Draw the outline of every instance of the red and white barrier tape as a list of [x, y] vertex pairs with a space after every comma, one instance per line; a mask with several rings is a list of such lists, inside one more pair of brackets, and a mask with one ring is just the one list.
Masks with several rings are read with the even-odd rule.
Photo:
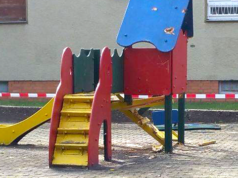
[[55, 94], [41, 93], [0, 93], [0, 99], [1, 97], [4, 98], [51, 98], [55, 97]]
[[[185, 98], [190, 99], [238, 99], [238, 94], [187, 94], [186, 93]], [[152, 96], [153, 95], [133, 95], [133, 98], [148, 98]], [[174, 94], [173, 97], [174, 98], [178, 98], [178, 94]]]
[[[0, 98], [51, 98], [55, 97], [55, 94], [51, 93], [0, 93]], [[238, 94], [186, 94], [186, 96], [185, 97], [189, 99], [238, 99]], [[133, 98], [142, 98], [140, 99], [152, 97], [152, 95], [133, 95]], [[178, 94], [174, 94], [173, 97], [174, 98], [178, 98]]]

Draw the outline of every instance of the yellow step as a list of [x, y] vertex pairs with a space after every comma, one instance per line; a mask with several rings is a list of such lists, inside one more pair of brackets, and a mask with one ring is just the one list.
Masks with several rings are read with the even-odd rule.
[[88, 134], [58, 134], [57, 137], [56, 143], [58, 144], [73, 143], [84, 143], [88, 144]]
[[80, 128], [82, 129], [74, 128], [58, 128], [57, 131], [58, 129], [58, 133], [67, 134], [81, 134], [88, 133], [89, 132], [89, 128]]
[[87, 149], [88, 145], [86, 142], [74, 142], [74, 144], [70, 144], [66, 143], [62, 144], [55, 144], [55, 148], [57, 149], [58, 148], [64, 150], [83, 150]]
[[90, 123], [88, 122], [74, 122], [66, 120], [61, 120], [60, 123], [59, 128], [70, 128], [85, 129], [85, 128], [89, 129], [89, 127]]
[[67, 116], [63, 115], [60, 117], [60, 121], [67, 122], [89, 122], [90, 118], [90, 116]]
[[64, 101], [63, 105], [63, 109], [90, 109], [92, 104], [93, 103], [85, 103], [74, 101]]
[[64, 97], [64, 101], [70, 100], [68, 101], [71, 101], [84, 102], [88, 103], [86, 102], [92, 102], [94, 98], [94, 95], [79, 95], [76, 94], [72, 95], [65, 95]]
[[62, 109], [61, 111], [61, 115], [64, 116], [70, 116], [68, 117], [73, 116], [83, 116], [83, 117], [87, 116], [91, 114], [91, 109]]
[[88, 155], [87, 150], [63, 150], [56, 148], [54, 153], [54, 157], [52, 163], [53, 165], [68, 166], [87, 166], [88, 164]]

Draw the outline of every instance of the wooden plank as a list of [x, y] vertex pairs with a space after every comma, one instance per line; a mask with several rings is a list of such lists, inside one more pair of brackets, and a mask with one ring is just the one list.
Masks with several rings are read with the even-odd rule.
[[94, 85], [95, 87], [94, 80], [94, 49], [93, 51], [92, 49], [88, 55], [88, 50], [86, 50], [82, 49], [79, 56], [73, 55], [74, 67], [74, 93], [87, 92], [95, 91], [94, 90]]
[[163, 53], [159, 51], [155, 48], [126, 48], [124, 52], [124, 92], [127, 95], [167, 95], [171, 94], [171, 53]]
[[113, 80], [112, 93], [123, 93], [124, 91], [124, 60], [123, 53], [120, 57], [118, 54], [117, 50], [115, 48], [114, 53], [112, 57], [113, 69]]

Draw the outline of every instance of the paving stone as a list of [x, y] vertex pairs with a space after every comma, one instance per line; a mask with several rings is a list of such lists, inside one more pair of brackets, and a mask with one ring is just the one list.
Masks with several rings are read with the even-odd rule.
[[[6, 178], [13, 177], [68, 177], [72, 178], [77, 177], [83, 178], [108, 177], [118, 178], [127, 177], [146, 177], [150, 178], [154, 177], [169, 178], [192, 178], [233, 178], [238, 176], [238, 124], [221, 124], [222, 131], [186, 131], [186, 146], [174, 146], [174, 153], [169, 155], [162, 153], [153, 153], [151, 147], [156, 141], [134, 124], [129, 123], [123, 124], [112, 124], [113, 162], [107, 162], [103, 161], [103, 150], [100, 150], [100, 165], [97, 169], [67, 168], [56, 168], [50, 169], [48, 166], [48, 146], [49, 124], [48, 122], [29, 134], [19, 142], [19, 145], [12, 147], [0, 147], [0, 177]], [[216, 144], [200, 147], [198, 144], [207, 140], [216, 140]], [[103, 144], [101, 133], [100, 145]]]

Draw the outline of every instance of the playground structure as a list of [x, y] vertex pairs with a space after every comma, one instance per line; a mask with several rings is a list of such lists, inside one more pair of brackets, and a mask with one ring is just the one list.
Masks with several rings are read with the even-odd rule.
[[[51, 114], [51, 122], [49, 140], [49, 166], [86, 166], [91, 167], [98, 164], [99, 146], [99, 136], [101, 127], [103, 124], [104, 140], [104, 148], [105, 160], [109, 161], [112, 159], [111, 140], [111, 110], [115, 109], [119, 110], [165, 147], [165, 153], [172, 153], [172, 140], [177, 140], [184, 145], [184, 94], [186, 90], [187, 72], [187, 38], [193, 36], [192, 11], [192, 0], [184, 0], [177, 2], [173, 0], [161, 1], [151, 1], [141, 0], [138, 4], [138, 0], [130, 0], [117, 40], [118, 44], [124, 47], [123, 53], [120, 57], [115, 49], [113, 56], [106, 46], [102, 51], [98, 50], [81, 50], [79, 57], [73, 54], [69, 47], [63, 51], [61, 63], [61, 76], [60, 83], [57, 89], [55, 98], [33, 116], [15, 125], [0, 125], [0, 144], [5, 145], [15, 144], [25, 135], [40, 125], [49, 120]], [[149, 119], [141, 116], [138, 109], [151, 107], [165, 104], [165, 132], [160, 131], [151, 123]], [[172, 94], [180, 94], [179, 103], [179, 113], [178, 134], [172, 130], [171, 114], [172, 110]], [[140, 42], [147, 42], [152, 44], [157, 48], [132, 48], [132, 45]], [[142, 99], [134, 100], [131, 95], [153, 95], [154, 97], [147, 99]]]
[[[63, 165], [86, 166], [90, 167], [98, 164], [99, 136], [101, 126], [104, 125], [104, 148], [105, 160], [111, 160], [112, 155], [111, 148], [111, 107], [114, 101], [110, 99], [112, 94], [116, 95], [121, 102], [131, 107], [125, 109], [119, 108], [123, 113], [133, 121], [139, 125], [164, 146], [167, 153], [172, 152], [172, 141], [173, 135], [178, 136], [172, 130], [171, 114], [172, 110], [172, 94], [181, 94], [179, 112], [180, 112], [179, 133], [179, 142], [184, 143], [184, 94], [186, 90], [187, 70], [187, 38], [193, 36], [192, 19], [192, 1], [186, 0], [175, 2], [174, 0], [162, 1], [149, 1], [143, 0], [139, 3], [135, 0], [131, 0], [128, 6], [117, 40], [118, 44], [124, 47], [122, 56], [118, 56], [116, 50], [111, 58], [110, 50], [107, 47], [102, 50], [100, 56], [100, 51], [86, 50], [81, 51], [80, 56], [74, 56], [69, 48], [65, 49], [62, 57], [61, 76], [61, 81], [57, 90], [51, 121], [49, 152], [49, 166]], [[140, 116], [137, 111], [132, 109], [133, 103], [132, 95], [153, 95], [158, 96], [165, 95], [165, 135], [161, 132], [147, 119]], [[157, 48], [132, 48], [132, 45], [139, 42], [149, 42]], [[147, 107], [151, 103], [147, 102], [143, 107]], [[124, 93], [124, 98], [119, 94]]]

